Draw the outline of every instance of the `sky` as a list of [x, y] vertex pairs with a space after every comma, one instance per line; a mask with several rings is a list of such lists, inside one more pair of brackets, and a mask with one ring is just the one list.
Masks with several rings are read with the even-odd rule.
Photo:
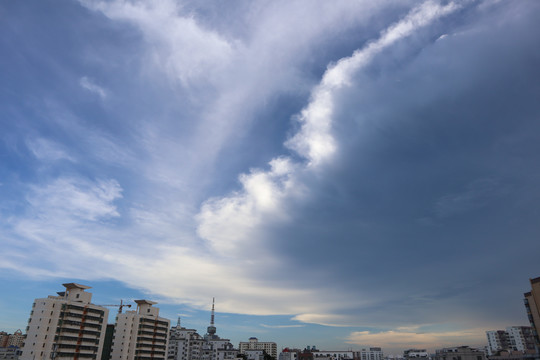
[[62, 282], [76, 282], [91, 286], [94, 304], [112, 304], [141, 298], [157, 301], [162, 315], [204, 334], [215, 296], [217, 334], [237, 343], [253, 336], [278, 343], [278, 348], [314, 345], [323, 350], [359, 349], [364, 346], [381, 346], [387, 355], [412, 347], [485, 346], [485, 331], [528, 324], [522, 299], [531, 279], [540, 275], [540, 187], [540, 2], [534, 0], [372, 1], [277, 0], [273, 1], [177, 0], [34, 0], [0, 2], [0, 230], [1, 330], [25, 329], [33, 299], [63, 291]]

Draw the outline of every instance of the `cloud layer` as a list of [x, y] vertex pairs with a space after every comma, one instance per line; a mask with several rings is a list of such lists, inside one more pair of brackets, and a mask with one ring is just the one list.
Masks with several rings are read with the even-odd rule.
[[312, 323], [345, 331], [341, 344], [382, 345], [390, 349], [481, 340], [486, 327], [503, 327], [525, 319], [520, 303], [526, 280], [538, 271], [531, 259], [538, 249], [538, 140], [539, 92], [537, 4], [533, 1], [374, 2], [369, 1], [241, 3], [173, 1], [82, 1], [48, 9], [53, 29], [39, 33], [40, 16], [21, 5], [1, 5], [15, 15], [2, 24], [1, 47], [8, 56], [1, 63], [6, 86], [0, 96], [3, 166], [0, 175], [2, 245], [11, 249], [11, 256], [0, 264], [3, 271], [20, 273], [21, 279], [71, 277], [96, 281], [116, 280], [168, 302], [206, 309], [208, 299], [219, 293], [221, 312], [257, 315], [287, 315], [287, 322], [261, 325], [263, 329], [305, 330]]

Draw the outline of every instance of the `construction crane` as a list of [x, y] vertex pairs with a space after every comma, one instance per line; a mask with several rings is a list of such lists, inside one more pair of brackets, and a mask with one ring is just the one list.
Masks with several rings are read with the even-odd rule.
[[106, 305], [100, 305], [98, 306], [109, 307], [118, 307], [119, 311], [118, 310], [118, 314], [121, 314], [122, 312], [123, 307], [131, 307], [131, 304], [124, 304], [122, 299], [120, 302], [120, 304]]

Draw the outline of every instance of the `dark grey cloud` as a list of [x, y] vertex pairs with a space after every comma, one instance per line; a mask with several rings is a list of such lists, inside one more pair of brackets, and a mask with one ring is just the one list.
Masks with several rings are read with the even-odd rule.
[[525, 320], [520, 298], [526, 279], [539, 271], [534, 260], [540, 249], [536, 239], [539, 229], [537, 215], [540, 210], [538, 183], [540, 172], [537, 164], [540, 140], [539, 106], [540, 82], [537, 15], [540, 9], [535, 3], [512, 3], [468, 10], [466, 20], [459, 24], [441, 24], [418, 37], [405, 40], [407, 46], [387, 49], [368, 69], [359, 73], [352, 89], [343, 90], [335, 127], [340, 146], [339, 159], [325, 169], [324, 177], [308, 180], [313, 199], [292, 212], [299, 214], [290, 225], [272, 230], [275, 249], [295, 262], [293, 276], [299, 282], [326, 284], [335, 278], [335, 291], [348, 291], [354, 296], [377, 299], [376, 304], [357, 308], [357, 318], [371, 324], [395, 324], [445, 322], [459, 319], [470, 324], [504, 321], [521, 323]]

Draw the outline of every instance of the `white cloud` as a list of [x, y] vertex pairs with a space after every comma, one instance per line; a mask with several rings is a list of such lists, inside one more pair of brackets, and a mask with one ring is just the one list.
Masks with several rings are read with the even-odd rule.
[[103, 1], [81, 0], [82, 4], [96, 11], [100, 11], [111, 19], [129, 22], [139, 27], [152, 49], [151, 57], [155, 64], [156, 68], [165, 69], [170, 77], [180, 80], [185, 86], [196, 80], [206, 80], [210, 81], [221, 72], [231, 58], [232, 46], [226, 39], [221, 38], [218, 33], [204, 29], [189, 15], [181, 15], [181, 8], [176, 2], [167, 0], [159, 1], [117, 1], [107, 2]]
[[101, 99], [105, 99], [107, 97], [107, 93], [105, 89], [99, 86], [92, 80], [87, 77], [82, 77], [79, 82], [81, 86], [82, 87], [87, 90], [100, 96]]
[[306, 326], [301, 324], [289, 325], [274, 325], [260, 324], [260, 326], [267, 328], [275, 329], [288, 328], [295, 328], [304, 327]]
[[67, 153], [66, 149], [65, 149], [60, 145], [52, 141], [42, 138], [31, 138], [26, 141], [26, 144], [35, 157], [41, 160], [51, 161], [64, 160], [68, 160], [74, 162], [76, 161], [74, 157]]
[[[242, 190], [222, 198], [211, 199], [204, 204], [198, 217], [199, 223], [198, 234], [208, 240], [216, 250], [232, 253], [251, 243], [260, 236], [260, 226], [273, 221], [278, 214], [281, 219], [288, 219], [285, 202], [300, 198], [306, 191], [298, 175], [320, 170], [335, 154], [337, 147], [336, 141], [332, 133], [334, 97], [339, 90], [349, 85], [354, 73], [369, 62], [377, 54], [387, 47], [399, 40], [410, 35], [419, 28], [427, 25], [433, 21], [456, 10], [459, 6], [451, 2], [444, 6], [431, 1], [427, 1], [414, 9], [405, 17], [382, 32], [380, 37], [363, 48], [355, 51], [353, 55], [342, 59], [327, 69], [320, 83], [314, 90], [309, 103], [297, 117], [302, 128], [285, 144], [305, 159], [306, 163], [294, 163], [292, 159], [283, 157], [270, 161], [270, 171], [254, 170], [249, 174], [240, 175]], [[276, 170], [276, 163], [281, 170]]]
[[122, 189], [116, 180], [99, 180], [95, 182], [72, 178], [59, 178], [51, 183], [41, 186], [32, 186], [31, 191], [27, 198], [33, 209], [38, 212], [40, 216], [51, 217], [61, 216], [66, 217], [74, 217], [84, 220], [89, 220], [93, 221], [103, 219], [120, 216], [113, 202], [121, 197]]

